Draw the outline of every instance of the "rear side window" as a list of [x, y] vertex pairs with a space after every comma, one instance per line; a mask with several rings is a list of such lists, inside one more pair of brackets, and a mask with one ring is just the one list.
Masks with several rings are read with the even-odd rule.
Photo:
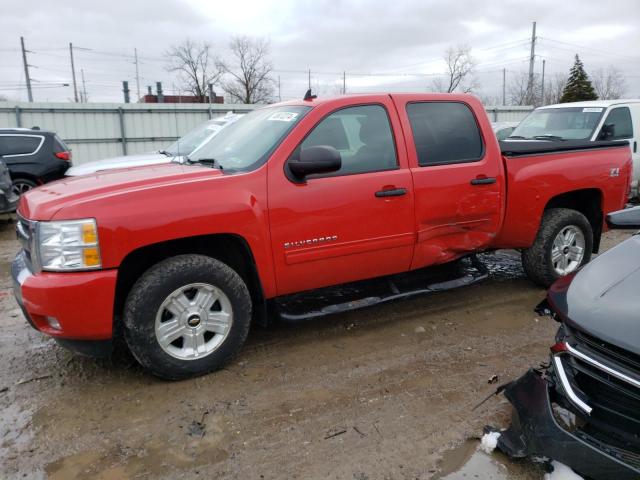
[[323, 145], [332, 146], [341, 153], [342, 165], [340, 171], [325, 175], [315, 175], [310, 178], [372, 172], [397, 168], [396, 150], [391, 128], [385, 108], [379, 105], [365, 105], [341, 109], [324, 118], [312, 131], [293, 154], [294, 157], [298, 156], [301, 149]]
[[603, 125], [613, 125], [613, 136], [609, 137], [609, 140], [633, 138], [633, 130], [630, 112], [628, 107], [620, 107], [612, 110], [608, 115]]
[[413, 133], [418, 161], [420, 166], [426, 166], [479, 161], [482, 157], [484, 149], [481, 135], [473, 113], [467, 105], [457, 102], [424, 102], [407, 104], [407, 112]]
[[56, 135], [53, 136], [54, 140], [53, 145], [54, 153], [59, 153], [66, 152], [70, 151], [68, 147], [64, 142], [62, 139], [61, 139]]
[[6, 135], [8, 136], [0, 136], [0, 155], [21, 155], [34, 153], [39, 147], [42, 141], [42, 136], [36, 136]]

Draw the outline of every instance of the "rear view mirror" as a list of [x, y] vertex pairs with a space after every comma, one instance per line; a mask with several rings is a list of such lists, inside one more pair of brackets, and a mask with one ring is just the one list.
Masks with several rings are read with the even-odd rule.
[[307, 175], [335, 172], [341, 168], [341, 155], [336, 149], [330, 146], [323, 145], [321, 146], [315, 146], [302, 149], [298, 159], [290, 159], [287, 164], [290, 171], [296, 179], [300, 180], [304, 179]]
[[607, 140], [613, 138], [615, 134], [615, 124], [604, 124], [597, 138], [597, 140]]
[[612, 229], [640, 229], [640, 207], [636, 207], [609, 213], [606, 218], [608, 226]]

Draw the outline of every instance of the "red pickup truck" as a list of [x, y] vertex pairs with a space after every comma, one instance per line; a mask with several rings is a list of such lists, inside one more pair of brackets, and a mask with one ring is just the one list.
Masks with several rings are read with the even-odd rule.
[[117, 170], [57, 181], [30, 191], [19, 200], [17, 231], [23, 247], [12, 267], [15, 295], [31, 325], [79, 352], [98, 353], [109, 349], [113, 338], [121, 334], [139, 363], [157, 375], [174, 380], [208, 372], [223, 366], [243, 345], [252, 319], [264, 320], [269, 306], [293, 294], [345, 283], [418, 271], [483, 251], [501, 248], [521, 249], [525, 272], [541, 286], [580, 267], [598, 247], [605, 214], [625, 206], [631, 178], [631, 152], [626, 142], [512, 142], [499, 145], [481, 103], [473, 96], [441, 94], [378, 94], [295, 101], [262, 107], [227, 128], [194, 156], [172, 164]]

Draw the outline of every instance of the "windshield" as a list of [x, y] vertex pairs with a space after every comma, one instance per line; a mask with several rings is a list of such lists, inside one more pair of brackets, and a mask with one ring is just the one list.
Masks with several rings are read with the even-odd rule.
[[546, 136], [553, 137], [560, 137], [564, 139], [590, 139], [605, 109], [601, 107], [569, 107], [565, 108], [551, 108], [535, 110], [520, 123], [508, 138], [519, 138], [532, 139]]
[[192, 130], [176, 141], [164, 150], [166, 152], [174, 156], [188, 155], [205, 141], [209, 139], [213, 135], [220, 130], [223, 126], [219, 120], [208, 121]]
[[196, 162], [203, 160], [214, 160], [225, 171], [248, 171], [254, 169], [263, 164], [285, 136], [311, 108], [304, 106], [276, 106], [255, 110], [219, 132], [214, 142], [210, 142], [204, 145], [191, 155], [189, 160]]

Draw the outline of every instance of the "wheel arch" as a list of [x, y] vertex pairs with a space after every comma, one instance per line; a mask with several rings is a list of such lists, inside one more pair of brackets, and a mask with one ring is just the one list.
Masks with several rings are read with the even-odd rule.
[[249, 245], [244, 238], [236, 234], [221, 233], [216, 234], [196, 236], [160, 242], [144, 246], [130, 252], [123, 259], [118, 269], [114, 302], [114, 332], [119, 332], [121, 327], [121, 317], [128, 294], [134, 284], [150, 267], [167, 258], [183, 254], [200, 254], [214, 258], [226, 264], [238, 273], [248, 287], [252, 299], [254, 320], [261, 324], [266, 324], [267, 319], [266, 310], [266, 303], [261, 282], [254, 257]]
[[593, 233], [593, 253], [598, 253], [602, 234], [603, 222], [603, 195], [601, 190], [593, 188], [581, 189], [562, 193], [551, 198], [545, 206], [544, 211], [553, 208], [566, 208], [578, 211], [584, 215], [590, 223]]

